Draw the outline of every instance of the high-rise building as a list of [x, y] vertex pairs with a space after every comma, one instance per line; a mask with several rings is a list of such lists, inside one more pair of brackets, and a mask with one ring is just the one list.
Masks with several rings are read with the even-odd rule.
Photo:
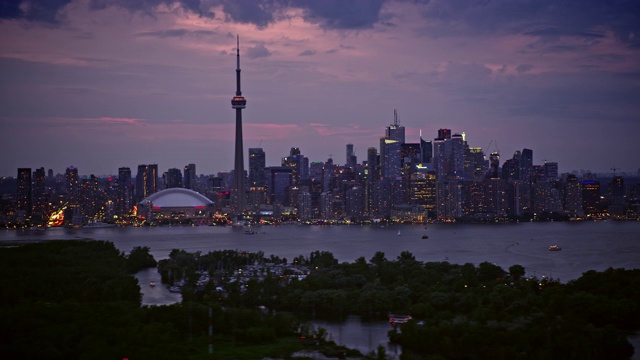
[[66, 197], [68, 204], [73, 205], [79, 205], [79, 180], [78, 169], [73, 166], [71, 166], [66, 169], [65, 175], [66, 185]]
[[116, 212], [120, 214], [124, 214], [128, 213], [132, 210], [134, 203], [134, 187], [132, 182], [132, 178], [131, 169], [128, 167], [122, 167], [118, 169], [118, 193], [116, 201]]
[[196, 190], [197, 186], [196, 182], [197, 178], [196, 171], [196, 165], [194, 164], [189, 164], [184, 167], [184, 179], [183, 184], [184, 188], [190, 189], [192, 190]]
[[37, 216], [38, 220], [41, 221], [45, 220], [48, 210], [48, 195], [46, 189], [46, 181], [45, 170], [42, 166], [41, 168], [35, 170], [33, 174], [32, 205], [34, 215]]
[[624, 215], [625, 209], [624, 210], [625, 202], [625, 187], [624, 180], [622, 176], [614, 176], [609, 184], [609, 203], [608, 210], [609, 214], [613, 215], [618, 216]]
[[297, 200], [298, 218], [302, 221], [309, 221], [312, 217], [312, 198], [310, 193], [306, 191], [300, 191], [297, 196]]
[[545, 178], [550, 180], [553, 179], [557, 179], [558, 177], [558, 163], [556, 162], [545, 162], [543, 166]]
[[183, 187], [182, 180], [182, 174], [179, 168], [172, 168], [167, 171], [166, 175], [165, 184], [166, 188], [181, 188]]
[[249, 148], [249, 187], [265, 187], [265, 178], [266, 156], [264, 150], [261, 148]]
[[308, 158], [302, 155], [298, 147], [292, 147], [289, 156], [282, 158], [282, 166], [289, 167], [292, 169], [292, 177], [293, 185], [297, 186], [301, 179], [308, 179], [309, 175], [309, 163]]
[[347, 144], [346, 147], [346, 166], [351, 168], [355, 170], [357, 163], [357, 157], [354, 152], [354, 145], [352, 144]]
[[439, 129], [438, 132], [438, 138], [441, 139], [448, 140], [446, 139], [451, 139], [452, 135], [451, 130], [449, 129]]
[[237, 51], [236, 58], [237, 62], [236, 75], [236, 89], [235, 96], [231, 99], [232, 108], [235, 109], [236, 117], [235, 144], [234, 176], [232, 190], [232, 213], [237, 216], [242, 215], [245, 210], [246, 198], [244, 160], [242, 126], [242, 111], [246, 106], [246, 99], [242, 96], [241, 87], [241, 72], [240, 65], [239, 42], [239, 35], [237, 41]]
[[31, 168], [18, 168], [17, 181], [17, 199], [16, 208], [19, 213], [25, 217], [30, 215], [32, 210], [32, 177]]
[[433, 145], [431, 141], [424, 140], [421, 137], [420, 140], [421, 153], [422, 157], [420, 161], [423, 163], [432, 163], [433, 153]]
[[367, 160], [365, 172], [365, 202], [366, 210], [369, 214], [373, 214], [375, 210], [374, 192], [377, 185], [375, 185], [379, 178], [378, 169], [378, 157], [377, 150], [374, 146], [367, 149]]
[[451, 171], [450, 175], [461, 180], [464, 176], [464, 159], [466, 143], [462, 134], [454, 134], [451, 138]]
[[261, 204], [266, 203], [265, 192], [266, 181], [265, 177], [266, 155], [262, 148], [249, 148], [249, 202], [250, 206], [253, 211], [258, 211]]
[[273, 205], [278, 204], [284, 205], [288, 203], [288, 191], [290, 186], [292, 186], [292, 169], [289, 167], [268, 167], [265, 169], [267, 176], [267, 191], [269, 203]]
[[136, 186], [135, 190], [136, 196], [136, 203], [151, 195], [157, 192], [157, 187], [158, 169], [157, 164], [150, 164], [148, 165], [138, 165], [138, 169], [136, 177]]
[[578, 180], [575, 175], [570, 174], [566, 177], [565, 181], [564, 202], [564, 209], [566, 213], [570, 216], [575, 217], [580, 217], [584, 215], [583, 207], [582, 192], [582, 184]]
[[398, 141], [402, 144], [405, 143], [405, 128], [399, 124], [398, 116], [397, 114], [397, 110], [394, 110], [394, 123], [386, 127], [385, 134], [385, 138]]

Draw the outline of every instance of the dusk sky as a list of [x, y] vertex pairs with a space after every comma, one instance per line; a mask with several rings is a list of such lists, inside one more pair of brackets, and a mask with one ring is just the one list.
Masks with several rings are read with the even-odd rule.
[[240, 36], [243, 94], [247, 99], [244, 120], [245, 167], [249, 147], [263, 147], [269, 166], [278, 165], [294, 146], [312, 161], [325, 161], [331, 153], [335, 163], [345, 164], [345, 144], [354, 143], [359, 162], [365, 159], [368, 146], [377, 148], [396, 108], [408, 142], [435, 138], [439, 128], [449, 128], [454, 133], [465, 133], [469, 146], [500, 152], [502, 162], [524, 148], [533, 149], [534, 163], [558, 162], [560, 173], [583, 169], [608, 173], [612, 167], [635, 174], [640, 165], [640, 1], [510, 1], [259, 0], [0, 0], [0, 176], [16, 176], [18, 167], [51, 168], [58, 174], [73, 164], [82, 176], [116, 174], [119, 167], [130, 167], [135, 175], [138, 164], [158, 164], [160, 173], [195, 162], [198, 173], [210, 174], [233, 169], [235, 115], [229, 103], [235, 91], [235, 59], [236, 35]]

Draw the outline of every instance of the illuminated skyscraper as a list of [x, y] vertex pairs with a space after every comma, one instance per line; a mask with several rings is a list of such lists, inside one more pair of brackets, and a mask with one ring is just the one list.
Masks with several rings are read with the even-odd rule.
[[245, 180], [243, 144], [242, 125], [242, 111], [246, 106], [246, 99], [242, 96], [241, 87], [241, 74], [239, 48], [239, 35], [237, 38], [237, 47], [236, 90], [235, 96], [231, 99], [232, 108], [235, 109], [236, 115], [235, 159], [234, 166], [234, 177], [232, 185], [232, 200], [231, 204], [234, 215], [242, 215], [245, 209], [245, 205], [246, 201], [245, 196]]
[[139, 165], [136, 177], [136, 196], [138, 202], [145, 198], [157, 192], [157, 183], [158, 169], [157, 164], [150, 164], [148, 165]]
[[31, 168], [18, 168], [17, 187], [17, 200], [16, 209], [25, 215], [30, 215], [32, 207], [32, 177]]
[[66, 179], [66, 188], [67, 202], [71, 205], [79, 205], [79, 180], [78, 169], [72, 166], [71, 166], [66, 169], [65, 177]]

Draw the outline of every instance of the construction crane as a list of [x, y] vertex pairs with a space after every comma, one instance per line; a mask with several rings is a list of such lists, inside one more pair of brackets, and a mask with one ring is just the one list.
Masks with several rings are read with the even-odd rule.
[[620, 169], [618, 168], [616, 168], [615, 166], [610, 169], [611, 170], [613, 171], [613, 175], [615, 178], [616, 174], [616, 171]]
[[491, 154], [490, 148], [493, 143], [495, 149], [495, 153], [500, 153], [497, 142], [497, 140], [493, 139], [495, 140], [491, 140], [486, 149], [486, 153], [484, 154]]

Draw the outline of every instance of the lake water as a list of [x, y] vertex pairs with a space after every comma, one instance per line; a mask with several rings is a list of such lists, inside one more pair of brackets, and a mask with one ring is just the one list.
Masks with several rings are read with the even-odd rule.
[[[389, 260], [394, 260], [403, 251], [409, 251], [420, 261], [446, 261], [459, 264], [470, 262], [476, 265], [484, 261], [494, 263], [506, 269], [513, 264], [519, 264], [525, 267], [528, 275], [553, 277], [565, 282], [577, 278], [587, 270], [603, 270], [609, 267], [640, 268], [640, 222], [601, 221], [597, 222], [573, 222], [498, 224], [431, 224], [426, 227], [414, 225], [395, 225], [384, 227], [375, 225], [305, 226], [290, 225], [255, 227], [256, 235], [246, 235], [240, 228], [203, 226], [191, 227], [140, 227], [85, 229], [54, 228], [39, 232], [8, 230], [0, 231], [0, 241], [39, 241], [57, 239], [91, 239], [112, 241], [118, 249], [127, 252], [137, 246], [148, 246], [156, 260], [166, 259], [172, 249], [181, 249], [191, 252], [200, 251], [204, 253], [215, 250], [232, 249], [247, 251], [263, 251], [267, 256], [273, 254], [290, 260], [299, 255], [307, 256], [316, 250], [332, 252], [340, 262], [351, 262], [361, 256], [368, 260], [378, 251], [383, 251]], [[557, 244], [563, 251], [551, 252], [547, 247]], [[424, 234], [428, 235], [429, 239], [421, 239]]]
[[[256, 234], [247, 236], [241, 228], [207, 226], [76, 229], [56, 228], [38, 232], [23, 230], [0, 230], [0, 241], [24, 242], [60, 239], [90, 239], [112, 241], [120, 251], [128, 252], [136, 246], [148, 246], [156, 260], [166, 259], [172, 249], [182, 249], [189, 252], [231, 249], [256, 252], [263, 251], [267, 256], [273, 254], [290, 260], [299, 255], [307, 256], [314, 251], [329, 251], [341, 262], [351, 262], [362, 256], [369, 261], [377, 251], [383, 251], [389, 260], [394, 260], [402, 251], [410, 251], [419, 261], [447, 261], [455, 264], [490, 262], [507, 269], [514, 264], [524, 265], [527, 275], [554, 277], [564, 282], [575, 279], [588, 270], [604, 270], [609, 267], [633, 269], [640, 268], [640, 222], [601, 221], [597, 222], [562, 222], [507, 224], [430, 224], [426, 226], [408, 225], [380, 226], [376, 225], [308, 226], [289, 225], [254, 227]], [[365, 353], [375, 349], [381, 341], [386, 341], [386, 323], [362, 323], [356, 318], [350, 318], [344, 323], [318, 323], [328, 329], [335, 341], [360, 350]], [[180, 300], [179, 294], [170, 293], [160, 282], [159, 274], [153, 268], [137, 274], [143, 293], [143, 303], [152, 305], [172, 303]], [[548, 250], [549, 245], [559, 245], [563, 250], [554, 252]], [[152, 279], [159, 285], [152, 287], [148, 284]], [[632, 342], [638, 348], [638, 338], [632, 338]], [[391, 354], [398, 350], [387, 348]], [[421, 239], [426, 234], [429, 239]]]

